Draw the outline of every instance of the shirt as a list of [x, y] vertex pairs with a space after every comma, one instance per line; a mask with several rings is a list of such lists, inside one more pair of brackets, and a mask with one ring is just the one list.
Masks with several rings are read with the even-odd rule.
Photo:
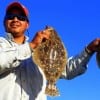
[[[13, 38], [11, 34], [9, 33], [8, 32], [6, 38], [2, 37], [0, 37], [0, 100], [46, 100], [45, 88], [46, 86], [46, 80], [45, 76], [43, 72], [34, 62], [31, 57], [32, 53], [28, 42], [26, 38], [26, 41], [22, 44], [16, 44], [13, 40]], [[70, 57], [68, 61], [65, 69], [60, 78], [69, 79], [73, 79], [73, 78], [82, 74], [86, 71], [87, 67], [87, 64], [91, 57], [84, 49], [80, 54], [74, 57]]]
[[6, 38], [0, 37], [0, 100], [46, 100], [46, 96], [44, 92], [45, 92], [46, 80], [44, 74], [40, 68], [36, 66], [31, 57], [32, 52], [31, 51], [29, 45], [29, 44], [26, 40], [24, 44], [19, 45], [14, 42], [12, 37], [10, 33], [8, 33]]

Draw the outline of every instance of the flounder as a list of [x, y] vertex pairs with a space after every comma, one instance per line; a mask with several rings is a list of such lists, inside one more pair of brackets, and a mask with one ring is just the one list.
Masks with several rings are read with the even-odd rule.
[[47, 81], [47, 86], [45, 92], [47, 95], [52, 96], [58, 96], [59, 94], [59, 92], [56, 86], [56, 83], [57, 81], [60, 77], [66, 66], [67, 60], [67, 52], [63, 44], [63, 43], [57, 33], [54, 28], [50, 27], [46, 27], [46, 29], [47, 29], [50, 31], [50, 35], [49, 39], [46, 40], [41, 43], [38, 47], [34, 49], [34, 52], [32, 56], [33, 60], [36, 64], [37, 65], [42, 69], [46, 77]]

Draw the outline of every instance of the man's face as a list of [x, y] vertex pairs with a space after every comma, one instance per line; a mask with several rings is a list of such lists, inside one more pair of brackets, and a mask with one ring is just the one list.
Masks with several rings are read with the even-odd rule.
[[29, 24], [25, 19], [25, 16], [22, 16], [20, 11], [19, 11], [15, 9], [11, 11], [10, 14], [7, 15], [5, 22], [5, 26], [6, 32], [10, 33], [15, 37], [19, 36], [24, 35], [25, 30], [28, 28]]

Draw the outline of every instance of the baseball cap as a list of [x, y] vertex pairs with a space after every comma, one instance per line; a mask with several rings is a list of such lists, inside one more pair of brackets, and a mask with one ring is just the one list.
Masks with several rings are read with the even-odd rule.
[[6, 14], [10, 12], [13, 8], [17, 8], [21, 11], [22, 11], [23, 14], [28, 17], [28, 10], [25, 6], [18, 2], [12, 2], [14, 3], [10, 3], [6, 9]]

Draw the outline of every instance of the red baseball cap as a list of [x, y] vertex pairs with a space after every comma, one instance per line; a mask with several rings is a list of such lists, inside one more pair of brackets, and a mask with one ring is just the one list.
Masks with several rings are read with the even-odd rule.
[[21, 10], [24, 15], [28, 17], [28, 10], [25, 6], [18, 2], [14, 2], [10, 4], [9, 4], [7, 8], [6, 9], [6, 14], [10, 12], [10, 10], [16, 7], [17, 9], [18, 7], [20, 11]]

